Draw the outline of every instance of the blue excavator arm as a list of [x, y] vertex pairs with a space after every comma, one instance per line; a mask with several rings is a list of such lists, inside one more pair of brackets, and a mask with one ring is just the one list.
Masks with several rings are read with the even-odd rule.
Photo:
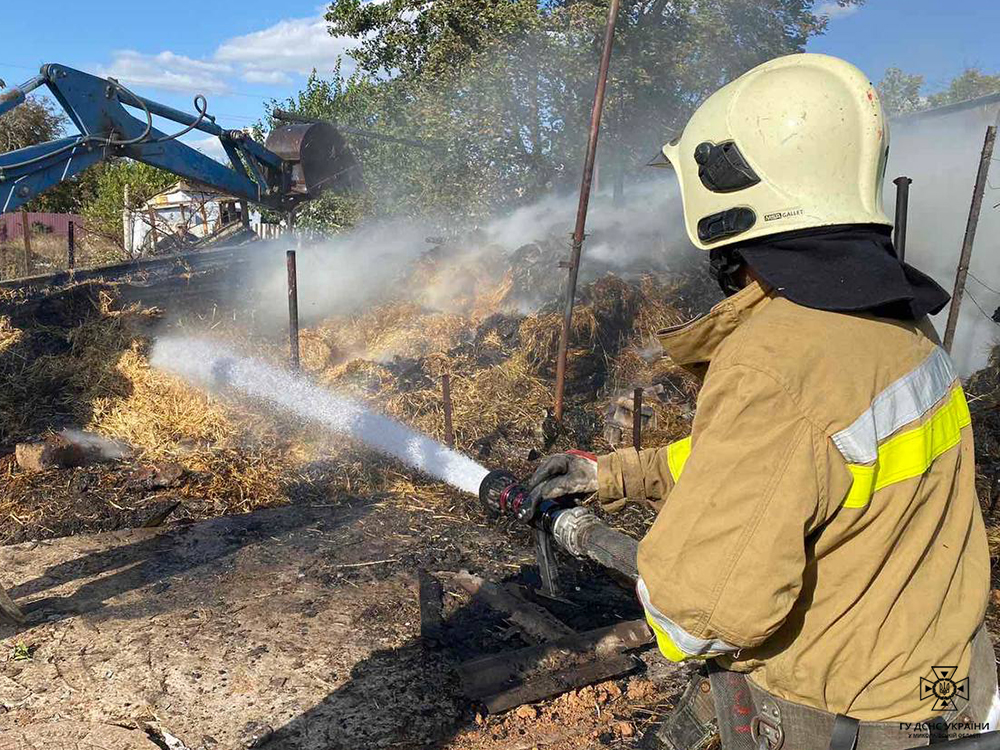
[[[286, 123], [272, 131], [263, 147], [242, 131], [222, 129], [208, 113], [204, 96], [194, 99], [199, 114], [192, 115], [134, 94], [113, 78], [101, 78], [62, 65], [45, 64], [38, 75], [20, 86], [0, 91], [0, 116], [21, 104], [29, 93], [45, 85], [78, 129], [80, 134], [0, 154], [0, 213], [16, 209], [39, 194], [104, 159], [126, 157], [141, 161], [218, 191], [275, 210], [286, 211], [328, 189], [353, 190], [360, 182], [360, 167], [335, 126], [328, 122]], [[180, 142], [178, 137], [194, 129], [218, 137], [230, 163], [225, 165]], [[178, 131], [166, 135], [152, 125], [154, 116], [179, 124]]]

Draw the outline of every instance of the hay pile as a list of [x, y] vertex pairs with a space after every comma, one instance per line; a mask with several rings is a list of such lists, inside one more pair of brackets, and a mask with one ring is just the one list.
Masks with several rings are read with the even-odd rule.
[[[79, 285], [44, 314], [19, 315], [17, 300], [6, 300], [0, 320], [0, 374], [7, 385], [0, 397], [0, 542], [133, 524], [168, 499], [182, 502], [181, 514], [201, 518], [297, 500], [358, 496], [454, 503], [455, 493], [351, 442], [205, 393], [148, 366], [150, 340], [165, 327], [210, 334], [254, 356], [281, 363], [287, 354], [283, 333], [256, 331], [249, 311], [192, 310], [168, 316], [154, 308], [118, 304], [113, 286]], [[600, 433], [610, 398], [637, 385], [665, 384], [662, 396], [653, 400], [659, 433], [647, 435], [651, 442], [683, 435], [694, 392], [693, 385], [670, 367], [647, 356], [652, 332], [687, 316], [674, 305], [679, 285], [650, 277], [627, 280], [609, 274], [581, 288], [570, 346], [567, 419], [560, 429], [550, 416], [555, 358], [561, 318], [558, 298], [551, 298], [535, 312], [524, 314], [525, 300], [542, 293], [530, 285], [533, 267], [524, 263], [526, 248], [507, 258], [498, 253], [469, 254], [438, 248], [417, 263], [400, 299], [389, 298], [360, 313], [330, 318], [301, 332], [302, 369], [314, 380], [362, 401], [438, 439], [443, 439], [442, 374], [450, 373], [456, 446], [487, 464], [528, 473], [539, 454], [569, 446], [609, 450]], [[135, 458], [126, 464], [32, 474], [21, 473], [10, 456], [16, 442], [68, 426], [89, 430], [130, 444]], [[133, 479], [140, 467], [166, 461], [179, 463], [187, 471], [181, 485], [151, 492]], [[538, 264], [556, 265], [551, 256], [531, 249]], [[551, 282], [551, 272], [534, 276]]]

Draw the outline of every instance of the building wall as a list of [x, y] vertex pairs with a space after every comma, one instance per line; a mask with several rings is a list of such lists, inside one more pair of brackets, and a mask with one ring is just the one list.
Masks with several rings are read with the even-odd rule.
[[[890, 218], [894, 215], [895, 189], [891, 179], [905, 174], [913, 179], [910, 191], [907, 252], [906, 260], [932, 276], [950, 293], [953, 287], [986, 131], [1000, 116], [1000, 98], [986, 97], [977, 103], [901, 118], [890, 123], [891, 135], [890, 156], [885, 187], [885, 207]], [[1000, 343], [1000, 327], [989, 318], [1000, 304], [1000, 296], [983, 285], [1000, 291], [1000, 207], [1000, 151], [999, 147], [995, 155], [984, 199], [969, 271], [980, 281], [969, 278], [956, 332], [953, 358], [964, 376], [984, 366], [992, 347]], [[948, 308], [931, 319], [943, 336]]]

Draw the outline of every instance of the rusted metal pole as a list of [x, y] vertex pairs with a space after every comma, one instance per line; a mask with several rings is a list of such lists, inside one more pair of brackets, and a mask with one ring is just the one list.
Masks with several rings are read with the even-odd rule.
[[641, 449], [642, 417], [642, 412], [643, 390], [641, 387], [636, 387], [633, 393], [633, 446], [637, 451]]
[[900, 176], [893, 181], [896, 186], [896, 198], [893, 242], [899, 262], [904, 262], [905, 258], [906, 236], [908, 216], [908, 205], [909, 189], [912, 179], [906, 176]]
[[25, 209], [21, 209], [21, 217], [23, 240], [23, 267], [25, 276], [30, 276], [32, 269], [32, 256], [30, 223], [28, 213]]
[[592, 111], [586, 156], [584, 164], [566, 288], [564, 315], [557, 356], [554, 408], [555, 420], [562, 421], [567, 352], [577, 282], [595, 161], [608, 73], [620, 0], [611, 0], [608, 12], [603, 51], [600, 62]]
[[450, 376], [447, 372], [442, 375], [442, 392], [444, 415], [444, 438], [446, 445], [450, 448], [454, 448], [454, 438], [452, 412], [452, 404], [450, 384]]
[[957, 324], [974, 242], [982, 206], [985, 188], [996, 141], [997, 126], [988, 126], [975, 184], [972, 201], [956, 276], [943, 342], [944, 350], [951, 352]]
[[288, 294], [289, 328], [290, 365], [292, 369], [299, 369], [300, 365], [299, 334], [297, 287], [296, 255], [295, 250], [287, 250], [286, 255]]
[[67, 229], [67, 268], [72, 271], [75, 267], [75, 225], [73, 221], [69, 221]]

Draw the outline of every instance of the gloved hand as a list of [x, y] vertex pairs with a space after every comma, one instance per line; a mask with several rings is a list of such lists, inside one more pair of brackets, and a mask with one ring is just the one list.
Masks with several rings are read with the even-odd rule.
[[555, 454], [544, 459], [528, 483], [529, 494], [532, 499], [550, 499], [572, 494], [589, 493], [598, 491], [597, 459], [594, 454], [573, 450], [565, 453]]

